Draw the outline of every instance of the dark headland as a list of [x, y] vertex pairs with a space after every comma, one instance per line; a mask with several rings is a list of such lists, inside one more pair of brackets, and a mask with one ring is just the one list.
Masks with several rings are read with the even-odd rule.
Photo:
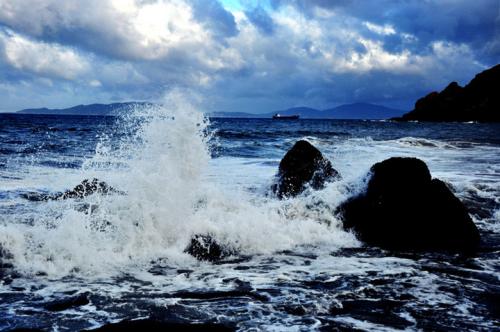
[[495, 66], [476, 75], [466, 86], [462, 87], [455, 82], [450, 83], [442, 92], [432, 92], [417, 101], [413, 110], [399, 118], [393, 120], [406, 121], [450, 122], [500, 122], [500, 64]]

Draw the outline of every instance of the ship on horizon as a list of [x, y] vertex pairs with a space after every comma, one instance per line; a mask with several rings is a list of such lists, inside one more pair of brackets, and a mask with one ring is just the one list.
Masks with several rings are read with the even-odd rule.
[[294, 120], [299, 119], [300, 116], [298, 115], [282, 115], [278, 113], [277, 113], [272, 116], [272, 119], [277, 120]]

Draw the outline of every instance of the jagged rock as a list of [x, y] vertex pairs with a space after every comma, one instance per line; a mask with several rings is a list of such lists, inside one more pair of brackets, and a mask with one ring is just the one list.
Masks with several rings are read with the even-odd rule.
[[62, 193], [51, 194], [29, 193], [23, 194], [22, 196], [27, 199], [33, 201], [42, 201], [57, 200], [72, 199], [76, 198], [81, 199], [85, 197], [96, 193], [100, 194], [104, 194], [117, 193], [123, 194], [123, 193], [108, 185], [106, 182], [94, 178], [91, 180], [85, 179], [79, 184], [72, 189], [66, 191]]
[[500, 122], [500, 95], [499, 91], [500, 81], [500, 64], [478, 74], [465, 87], [461, 87], [455, 82], [450, 83], [442, 92], [433, 92], [422, 98], [417, 101], [414, 110], [395, 120], [407, 121], [415, 120], [422, 121], [453, 121], [466, 122], [470, 121], [489, 122]]
[[78, 185], [71, 190], [70, 190], [58, 195], [56, 195], [54, 199], [82, 198], [91, 195], [95, 193], [102, 194], [107, 194], [112, 192], [116, 192], [116, 190], [103, 181], [94, 178], [90, 181], [85, 179]]
[[353, 229], [360, 239], [368, 244], [388, 249], [403, 250], [442, 251], [468, 252], [474, 250], [479, 242], [479, 232], [461, 201], [452, 193], [445, 183], [437, 179], [432, 179], [426, 164], [421, 160], [414, 158], [391, 158], [372, 166], [371, 170], [372, 174], [365, 193], [350, 199], [340, 205], [338, 212], [342, 214], [345, 229]]
[[332, 167], [331, 162], [322, 155], [320, 151], [308, 142], [304, 140], [300, 140], [289, 150], [280, 162], [278, 176], [278, 181], [272, 188], [273, 192], [280, 198], [297, 196], [309, 185], [314, 189], [320, 189], [324, 187], [325, 182], [334, 180], [340, 178], [339, 173]]
[[219, 243], [210, 235], [201, 235], [197, 234], [199, 235], [194, 235], [185, 251], [191, 255], [199, 260], [207, 261], [211, 262], [215, 262], [235, 254], [235, 251], [231, 248], [224, 246]]

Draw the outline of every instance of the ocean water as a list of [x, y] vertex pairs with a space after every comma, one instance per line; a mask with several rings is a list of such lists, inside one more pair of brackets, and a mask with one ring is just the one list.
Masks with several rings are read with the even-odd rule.
[[[500, 314], [500, 124], [455, 123], [439, 124], [327, 120], [275, 121], [268, 119], [207, 119], [192, 106], [180, 102], [170, 106], [137, 109], [122, 117], [95, 117], [0, 114], [0, 244], [4, 261], [0, 269], [0, 330], [27, 328], [59, 331], [89, 329], [126, 319], [153, 318], [176, 323], [209, 323], [240, 330], [304, 331], [317, 330], [498, 330]], [[370, 165], [393, 156], [415, 156], [427, 162], [433, 176], [446, 181], [468, 208], [483, 237], [481, 248], [475, 257], [437, 254], [394, 253], [364, 246], [353, 234], [344, 231], [334, 210], [342, 201], [364, 189]], [[298, 139], [306, 139], [321, 150], [343, 177], [320, 191], [308, 191], [298, 197], [281, 201], [269, 194], [281, 157]], [[220, 263], [200, 262], [183, 252], [194, 234], [208, 234], [240, 253]], [[124, 193], [55, 201], [30, 201], [25, 194], [50, 194], [70, 189], [85, 179], [98, 178]]]

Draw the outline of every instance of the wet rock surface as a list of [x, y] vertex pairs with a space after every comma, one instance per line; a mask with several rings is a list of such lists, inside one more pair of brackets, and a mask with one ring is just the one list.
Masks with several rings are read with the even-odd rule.
[[12, 259], [12, 255], [9, 251], [5, 250], [0, 244], [0, 281], [4, 283], [9, 283], [11, 280], [11, 278], [16, 276], [17, 275], [13, 269], [13, 266], [10, 261]]
[[337, 211], [341, 213], [345, 229], [354, 230], [361, 240], [369, 244], [388, 249], [405, 250], [440, 250], [460, 252], [473, 252], [479, 244], [479, 232], [469, 215], [465, 207], [443, 182], [437, 179], [432, 179], [429, 170], [424, 162], [415, 158], [391, 158], [372, 166], [371, 170], [372, 174], [367, 187], [366, 192], [343, 203]]
[[304, 140], [300, 140], [289, 150], [280, 162], [278, 176], [278, 182], [273, 186], [272, 190], [279, 198], [292, 197], [297, 195], [303, 192], [308, 184], [314, 189], [322, 189], [326, 182], [341, 178], [339, 174], [332, 166], [331, 162], [322, 155], [320, 151], [308, 142]]
[[184, 251], [188, 253], [199, 260], [203, 261], [216, 262], [233, 255], [236, 254], [234, 249], [219, 243], [212, 235], [202, 235], [198, 234], [192, 237], [190, 244]]
[[95, 194], [100, 194], [102, 195], [115, 193], [120, 194], [124, 194], [107, 184], [107, 183], [96, 178], [94, 178], [91, 180], [85, 179], [79, 184], [72, 189], [66, 191], [62, 193], [50, 194], [30, 193], [26, 193], [22, 195], [25, 199], [32, 201], [66, 200], [64, 199], [81, 199], [88, 196]]
[[163, 321], [159, 319], [155, 319], [147, 318], [149, 319], [128, 320], [124, 320], [120, 322], [105, 325], [96, 329], [86, 330], [85, 331], [107, 332], [138, 331], [150, 331], [154, 332], [156, 331], [160, 332], [167, 331], [198, 331], [202, 332], [207, 331], [235, 331], [235, 329], [229, 326], [221, 325], [223, 324], [207, 323], [174, 322], [167, 321]]
[[45, 309], [52, 311], [62, 311], [76, 307], [83, 306], [89, 304], [90, 302], [88, 293], [83, 293], [74, 296], [63, 298], [50, 302], [45, 305]]
[[[250, 274], [235, 269], [240, 264], [228, 265], [222, 270], [192, 270], [186, 278], [205, 287], [171, 291], [163, 286], [150, 290], [151, 284], [128, 277], [112, 279], [112, 283], [134, 286], [115, 294], [95, 293], [89, 296], [91, 311], [88, 306], [80, 305], [69, 306], [67, 311], [46, 311], [47, 302], [35, 296], [32, 300], [41, 302], [39, 307], [17, 308], [16, 314], [24, 318], [11, 328], [48, 331], [56, 315], [61, 315], [60, 324], [71, 331], [88, 330], [107, 331], [148, 330], [157, 331], [170, 330], [258, 330], [270, 321], [279, 323], [282, 329], [302, 328], [308, 330], [340, 331], [393, 329], [424, 330], [492, 330], [493, 322], [499, 318], [499, 290], [495, 276], [485, 270], [472, 258], [432, 253], [417, 255], [388, 256], [387, 252], [376, 248], [344, 248], [332, 254], [331, 264], [341, 264], [347, 260], [365, 261], [354, 274], [351, 269], [355, 264], [342, 273], [307, 273], [311, 267], [305, 261], [314, 262], [325, 258], [285, 254], [253, 260]], [[17, 283], [10, 293], [2, 294], [4, 300], [11, 301], [23, 293], [32, 291], [29, 285]], [[179, 269], [162, 266], [165, 277], [178, 284]], [[274, 274], [278, 277], [274, 283], [260, 283], [262, 276], [278, 268]], [[86, 318], [89, 312], [108, 313], [97, 318], [93, 326]], [[58, 293], [62, 300], [78, 297], [77, 293]], [[205, 284], [206, 280], [219, 280], [215, 288]], [[232, 268], [242, 279], [231, 276]], [[490, 255], [497, 255], [497, 247]], [[280, 271], [285, 264], [289, 267]]]

